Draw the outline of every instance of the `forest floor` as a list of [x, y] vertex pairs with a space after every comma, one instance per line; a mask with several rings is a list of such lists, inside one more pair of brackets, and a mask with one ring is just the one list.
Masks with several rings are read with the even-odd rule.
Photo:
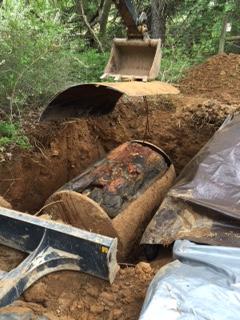
[[[112, 114], [95, 119], [72, 121], [56, 124], [40, 124], [36, 121], [40, 115], [35, 111], [30, 111], [24, 121], [25, 131], [34, 147], [29, 151], [21, 151], [17, 149], [11, 149], [1, 155], [0, 164], [0, 194], [9, 201], [14, 209], [31, 213], [38, 211], [53, 192], [119, 144], [134, 139], [144, 139], [162, 148], [172, 159], [178, 173], [211, 137], [228, 115], [240, 111], [240, 56], [231, 54], [212, 57], [203, 64], [191, 69], [184, 79], [178, 84], [181, 94], [174, 96], [165, 96], [149, 98], [149, 105], [148, 116], [150, 129], [146, 131], [147, 113], [143, 100], [138, 98], [134, 99], [122, 98]], [[153, 263], [148, 263], [140, 256], [129, 266], [123, 266], [112, 285], [84, 274], [73, 272], [61, 272], [45, 277], [26, 291], [22, 298], [11, 306], [0, 310], [0, 314], [11, 312], [24, 313], [30, 311], [37, 315], [44, 315], [49, 319], [81, 319], [85, 320], [100, 319], [134, 320], [138, 318], [145, 296], [146, 292], [151, 280], [160, 267], [171, 261], [171, 248], [166, 248], [161, 251], [157, 259]], [[0, 247], [0, 270], [9, 270], [19, 263], [23, 257], [21, 253], [10, 250], [5, 247]]]

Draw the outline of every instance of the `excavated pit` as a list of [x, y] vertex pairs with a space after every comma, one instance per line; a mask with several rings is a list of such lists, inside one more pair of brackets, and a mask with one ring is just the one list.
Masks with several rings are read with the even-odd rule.
[[[176, 97], [154, 98], [148, 99], [148, 108], [142, 99], [122, 99], [113, 113], [107, 116], [95, 119], [72, 121], [56, 124], [35, 125], [32, 129], [27, 122], [26, 131], [33, 146], [32, 150], [27, 152], [10, 150], [4, 157], [4, 161], [0, 162], [0, 193], [12, 204], [13, 208], [31, 213], [36, 213], [41, 209], [47, 199], [58, 189], [98, 160], [103, 158], [110, 151], [122, 143], [132, 140], [145, 140], [160, 147], [171, 157], [178, 173], [209, 139], [225, 117], [225, 112], [218, 118], [209, 120], [209, 109], [219, 110], [220, 104], [216, 102], [197, 98], [180, 96]], [[56, 316], [62, 319], [79, 319], [79, 313], [82, 319], [137, 319], [150, 281], [158, 269], [163, 265], [171, 261], [171, 249], [162, 251], [156, 261], [151, 264], [145, 263], [140, 251], [135, 247], [126, 261], [132, 263], [123, 265], [121, 270], [112, 286], [105, 282], [80, 273], [66, 272], [57, 273], [45, 277], [26, 292], [20, 305], [16, 310], [31, 310], [39, 314], [47, 314], [50, 320], [54, 320]], [[22, 257], [11, 251], [0, 248], [0, 260], [5, 269], [10, 269], [21, 261]], [[9, 310], [14, 312], [14, 308], [10, 307], [1, 311]]]
[[[27, 121], [26, 130], [33, 147], [32, 151], [25, 151], [11, 150], [6, 153], [0, 165], [0, 194], [10, 201], [15, 209], [32, 213], [37, 212], [44, 204], [50, 195], [67, 182], [79, 174], [90, 165], [102, 158], [111, 150], [122, 143], [135, 139], [139, 140], [143, 139], [160, 147], [170, 156], [178, 173], [209, 139], [222, 122], [226, 114], [224, 111], [219, 117], [213, 112], [220, 109], [221, 105], [215, 101], [210, 101], [202, 98], [180, 97], [156, 98], [148, 99], [148, 109], [142, 99], [122, 99], [113, 113], [107, 116], [85, 120], [71, 121], [58, 124], [36, 124], [32, 129]], [[212, 118], [208, 119], [211, 111]]]
[[[14, 209], [35, 213], [41, 209], [47, 199], [58, 189], [96, 161], [105, 157], [107, 152], [127, 141], [143, 139], [160, 147], [171, 157], [178, 173], [211, 137], [223, 122], [227, 115], [240, 110], [238, 93], [239, 81], [239, 55], [229, 56], [224, 55], [211, 58], [208, 62], [193, 70], [180, 85], [186, 94], [173, 97], [148, 98], [148, 107], [141, 98], [129, 99], [125, 98], [120, 101], [112, 114], [95, 119], [70, 121], [59, 124], [54, 123], [42, 125], [36, 123], [32, 125], [33, 119], [40, 116], [31, 111], [29, 118], [25, 119], [26, 132], [33, 146], [31, 151], [8, 150], [1, 155], [0, 170], [0, 194], [10, 202]], [[50, 275], [42, 279], [25, 293], [21, 302], [14, 306], [0, 310], [0, 314], [6, 312], [32, 312], [38, 315], [44, 315], [51, 320], [60, 319], [67, 320], [84, 319], [82, 320], [105, 319], [134, 320], [138, 318], [144, 299], [147, 288], [151, 280], [160, 267], [171, 261], [171, 250], [163, 249], [157, 259], [150, 264], [143, 261], [143, 257], [139, 256], [134, 261], [133, 265], [123, 265], [113, 285], [80, 273], [63, 272]], [[5, 248], [0, 248], [0, 268], [7, 270], [15, 266], [20, 257]], [[237, 72], [225, 90], [229, 72], [231, 66]], [[195, 79], [200, 79], [201, 89], [199, 93], [199, 82]], [[196, 75], [204, 75], [204, 82], [201, 77]], [[195, 94], [189, 97], [188, 93]]]

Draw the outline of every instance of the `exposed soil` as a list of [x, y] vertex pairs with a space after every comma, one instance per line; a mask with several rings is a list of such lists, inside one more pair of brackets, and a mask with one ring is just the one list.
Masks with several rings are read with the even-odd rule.
[[[2, 161], [0, 165], [0, 194], [10, 201], [14, 209], [30, 212], [37, 212], [52, 193], [119, 144], [132, 139], [144, 139], [155, 144], [163, 149], [172, 158], [178, 173], [209, 139], [225, 119], [227, 115], [240, 110], [240, 55], [222, 55], [213, 57], [203, 64], [191, 70], [186, 78], [181, 82], [180, 87], [183, 93], [177, 96], [171, 96], [148, 98], [148, 109], [142, 99], [132, 99], [124, 98], [119, 103], [112, 114], [99, 118], [65, 122], [61, 124], [30, 124], [33, 119], [26, 119], [26, 131], [34, 148], [30, 151], [11, 150], [2, 156]], [[80, 273], [68, 272], [63, 272], [47, 276], [36, 284], [24, 294], [23, 301], [14, 306], [18, 310], [32, 310], [37, 314], [45, 314], [51, 319], [137, 319], [142, 306], [146, 291], [150, 281], [159, 268], [171, 260], [171, 249], [162, 252], [156, 261], [150, 265], [142, 262], [136, 266], [122, 267], [112, 287], [105, 282]], [[15, 253], [5, 248], [0, 248], [0, 269], [10, 269], [22, 259], [22, 255], [16, 257]], [[17, 310], [10, 307], [1, 309], [0, 313]], [[136, 263], [144, 259], [140, 256]], [[147, 120], [149, 125], [149, 130], [147, 130]]]
[[217, 99], [226, 103], [239, 103], [240, 97], [239, 85], [240, 81], [240, 55], [236, 54], [222, 54], [210, 58], [204, 63], [193, 68], [189, 70], [188, 74], [186, 76], [181, 82], [181, 91], [187, 94], [201, 95]]
[[[98, 319], [108, 320], [113, 319], [137, 319], [141, 309], [149, 283], [158, 269], [163, 265], [171, 261], [171, 256], [164, 253], [165, 258], [158, 261], [158, 267], [142, 262], [135, 267], [127, 267], [121, 269], [112, 287], [106, 282], [83, 274], [70, 272], [63, 272], [50, 275], [44, 278], [36, 284], [24, 294], [23, 300], [20, 306], [31, 309], [37, 314], [48, 315], [50, 320], [55, 316], [59, 319], [89, 319], [93, 320]], [[1, 309], [0, 313], [13, 312], [18, 303], [13, 306]]]
[[[146, 107], [141, 99], [123, 99], [118, 105], [113, 113], [107, 116], [93, 119], [73, 121], [52, 125], [47, 124], [41, 125], [36, 123], [35, 128], [27, 131], [34, 149], [29, 152], [12, 151], [6, 155], [6, 161], [1, 162], [0, 173], [0, 194], [10, 201], [15, 209], [31, 212], [37, 211], [51, 194], [90, 165], [102, 157], [109, 151], [118, 145], [132, 139], [144, 139], [157, 145], [167, 152], [172, 159], [178, 172], [196, 153], [208, 140], [224, 118], [222, 114], [217, 124], [209, 122], [207, 110], [202, 111], [201, 106], [210, 103], [201, 98], [178, 96], [180, 97], [170, 97], [149, 99], [148, 107], [149, 132], [146, 131], [147, 117]], [[212, 102], [212, 110], [219, 110], [221, 103]], [[198, 110], [198, 118], [201, 118], [201, 123], [197, 122], [194, 115]]]

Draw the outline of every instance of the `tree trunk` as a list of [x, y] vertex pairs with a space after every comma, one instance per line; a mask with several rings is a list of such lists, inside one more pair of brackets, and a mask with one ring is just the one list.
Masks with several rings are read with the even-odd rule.
[[218, 53], [220, 54], [224, 53], [225, 49], [226, 33], [228, 19], [228, 15], [225, 15], [223, 19], [222, 27], [219, 43], [219, 49]]
[[235, 41], [240, 40], [240, 35], [238, 36], [230, 36], [226, 38], [226, 41]]
[[166, 35], [166, 27], [167, 17], [166, 2], [163, 0], [151, 0], [151, 30], [152, 38], [161, 38], [162, 42], [164, 43]]
[[100, 21], [100, 38], [104, 38], [105, 36], [107, 24], [110, 11], [112, 2], [112, 0], [105, 0], [104, 3], [101, 14]]

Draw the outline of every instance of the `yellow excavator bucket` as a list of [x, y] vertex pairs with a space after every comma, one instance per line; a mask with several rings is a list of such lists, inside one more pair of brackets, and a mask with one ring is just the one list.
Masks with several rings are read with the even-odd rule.
[[146, 81], [153, 80], [157, 78], [159, 73], [161, 58], [161, 39], [132, 40], [126, 39], [114, 39], [112, 48], [109, 60], [103, 74], [102, 79], [113, 77], [115, 81], [134, 80], [139, 80]]

